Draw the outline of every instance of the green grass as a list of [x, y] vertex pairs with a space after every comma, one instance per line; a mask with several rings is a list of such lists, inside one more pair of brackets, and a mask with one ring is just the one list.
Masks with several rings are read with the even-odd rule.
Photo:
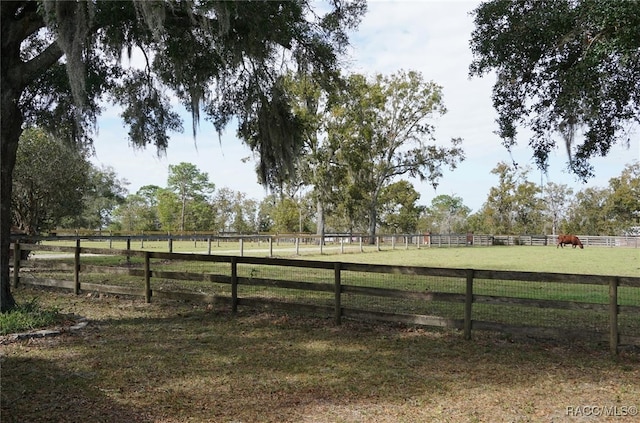
[[[234, 315], [226, 306], [164, 300], [145, 304], [143, 299], [83, 292], [79, 297], [67, 292], [21, 287], [13, 292], [20, 304], [38, 299], [37, 308], [88, 317], [88, 327], [53, 338], [0, 344], [2, 422], [36, 422], [118, 421], [167, 423], [188, 422], [421, 422], [568, 421], [566, 407], [580, 405], [640, 407], [640, 357], [637, 350], [626, 349], [613, 361], [605, 346], [583, 341], [513, 339], [508, 335], [473, 331], [471, 343], [463, 340], [461, 332], [346, 320], [336, 327], [330, 317], [256, 311], [243, 307]], [[429, 248], [348, 254], [303, 255], [304, 259], [421, 266], [639, 276], [639, 250], [596, 248], [580, 250], [520, 246], [514, 247]], [[562, 325], [606, 332], [606, 313], [474, 304], [473, 319], [518, 324]], [[587, 285], [478, 280], [474, 284], [480, 294], [606, 303], [607, 287]], [[464, 279], [344, 272], [343, 284], [388, 287], [417, 291], [464, 292]], [[343, 295], [344, 305], [461, 318], [462, 304]], [[332, 283], [333, 271], [247, 265], [239, 265], [239, 276]], [[240, 294], [331, 305], [334, 294], [240, 285]], [[229, 274], [230, 264], [154, 261], [151, 269]], [[152, 288], [229, 293], [229, 285], [152, 279]], [[128, 276], [83, 273], [80, 280], [142, 287], [142, 279]], [[620, 314], [621, 333], [640, 334], [638, 317]], [[619, 287], [620, 302], [640, 306], [639, 288]], [[82, 257], [81, 263], [121, 266], [123, 257]], [[31, 264], [72, 263], [73, 259], [31, 260]], [[58, 276], [66, 273], [33, 270], [22, 275]], [[615, 418], [621, 422], [634, 421], [635, 416]], [[141, 269], [142, 263], [134, 258], [130, 266]], [[289, 251], [278, 253], [281, 257], [293, 257]]]
[[[233, 316], [226, 308], [170, 301], [146, 304], [140, 300], [108, 296], [76, 296], [66, 293], [20, 288], [14, 292], [20, 302], [37, 294], [44, 306], [88, 317], [88, 327], [53, 338], [20, 341], [0, 346], [2, 370], [1, 408], [2, 422], [142, 422], [173, 423], [235, 422], [353, 422], [448, 422], [565, 421], [566, 407], [580, 405], [640, 406], [640, 355], [629, 350], [613, 361], [606, 352], [582, 343], [514, 342], [501, 335], [475, 332], [473, 341], [465, 342], [457, 331], [426, 330], [398, 325], [349, 322], [337, 327], [328, 319], [244, 310]], [[630, 422], [634, 419], [621, 417], [615, 421]]]
[[[520, 246], [516, 247], [485, 247], [398, 249], [352, 254], [303, 255], [303, 259], [454, 268], [465, 268], [631, 276], [638, 276], [638, 250], [617, 248], [558, 249], [551, 247]], [[519, 307], [500, 305], [478, 304], [474, 306], [473, 319], [516, 324], [573, 328], [589, 327], [601, 332], [606, 331], [606, 314], [589, 310], [554, 310], [535, 307]], [[475, 279], [474, 294], [480, 295], [603, 304], [608, 304], [608, 287], [599, 285], [567, 284], [542, 282], [504, 281]], [[387, 288], [418, 292], [427, 291], [464, 294], [465, 290], [465, 278], [450, 278], [343, 271], [342, 283], [346, 285]], [[460, 320], [463, 316], [463, 306], [459, 303], [387, 298], [347, 294], [342, 299], [343, 306], [368, 310], [430, 315]], [[333, 284], [333, 270], [239, 264], [238, 272], [239, 277], [315, 282]], [[334, 293], [247, 285], [240, 284], [239, 297], [259, 297], [299, 303], [334, 306]], [[151, 282], [153, 291], [196, 292], [230, 297], [231, 286], [227, 284], [172, 280], [155, 277]], [[152, 260], [151, 270], [230, 275], [230, 263]], [[142, 277], [99, 273], [82, 273], [80, 281], [141, 288], [145, 285]], [[619, 305], [640, 306], [640, 289], [621, 286], [618, 292]], [[82, 257], [82, 263], [121, 266], [124, 261], [123, 257], [113, 256], [93, 257]], [[624, 334], [640, 334], [640, 322], [621, 313]], [[49, 277], [72, 279], [68, 273], [44, 273]], [[133, 258], [130, 265], [141, 270], [142, 264], [139, 258]], [[64, 259], [70, 264], [72, 259]]]
[[37, 298], [33, 298], [27, 301], [19, 303], [13, 310], [7, 313], [0, 313], [0, 335], [23, 332], [34, 329], [37, 329], [50, 326], [60, 322], [61, 318], [59, 313], [56, 308], [41, 306], [38, 302]]
[[403, 249], [389, 250], [359, 254], [305, 256], [305, 258], [384, 264], [435, 267], [480, 269], [568, 273], [625, 276], [640, 276], [640, 250], [628, 248], [589, 248], [581, 249], [529, 246], [519, 246], [515, 247], [476, 247]]
[[[406, 249], [401, 244], [392, 250], [390, 245], [383, 244], [379, 253], [374, 246], [364, 245], [365, 253], [359, 253], [359, 247], [355, 244], [348, 247], [343, 255], [338, 245], [328, 245], [323, 248], [324, 254], [320, 255], [318, 245], [301, 246], [301, 258], [319, 260], [362, 262], [382, 264], [503, 270], [514, 270], [567, 273], [631, 276], [640, 276], [640, 249], [627, 248], [587, 247], [583, 250], [568, 248], [559, 249], [554, 246], [469, 247], [447, 248], [428, 247]], [[207, 253], [207, 243], [200, 241], [196, 244], [192, 241], [174, 241], [173, 252], [188, 252]], [[267, 242], [244, 242], [244, 255], [266, 257], [269, 251]], [[240, 249], [238, 242], [221, 242], [219, 248], [216, 243], [212, 243], [212, 254], [239, 255]], [[132, 250], [168, 251], [166, 241], [144, 242], [144, 248], [137, 242], [132, 242], [131, 246]], [[274, 243], [273, 252], [276, 257], [296, 257], [294, 245], [282, 243], [278, 246]], [[108, 248], [108, 241], [83, 241], [81, 245], [88, 248]], [[44, 242], [45, 245], [75, 246], [73, 240], [62, 242]], [[126, 242], [113, 242], [113, 249], [125, 249]], [[44, 256], [45, 252], [35, 253]]]

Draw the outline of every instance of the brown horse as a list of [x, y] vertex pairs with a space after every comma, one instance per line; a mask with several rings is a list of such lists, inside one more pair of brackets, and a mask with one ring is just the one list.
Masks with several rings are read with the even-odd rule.
[[558, 238], [557, 248], [560, 247], [564, 248], [564, 244], [571, 244], [573, 249], [577, 247], [575, 246], [579, 246], [582, 250], [584, 248], [583, 245], [577, 236], [573, 235], [559, 235]]

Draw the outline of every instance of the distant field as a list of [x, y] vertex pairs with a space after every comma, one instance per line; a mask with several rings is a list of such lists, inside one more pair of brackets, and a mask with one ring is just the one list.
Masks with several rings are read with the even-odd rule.
[[[515, 247], [473, 247], [451, 248], [429, 248], [387, 251], [372, 253], [342, 255], [339, 260], [343, 261], [435, 267], [468, 268], [478, 269], [570, 273], [627, 276], [640, 276], [640, 250], [623, 248], [586, 248], [582, 250], [569, 248], [559, 249], [552, 247], [519, 246]], [[336, 260], [335, 256], [313, 256], [314, 259]]]
[[[319, 246], [302, 244], [298, 251], [304, 259], [415, 266], [527, 271], [630, 276], [640, 276], [640, 249], [622, 248], [589, 247], [582, 249], [530, 246], [463, 247], [451, 248], [445, 247], [417, 248], [413, 246], [407, 249], [399, 243], [393, 250], [390, 245], [381, 245], [381, 251], [376, 251], [376, 246], [364, 245], [362, 254], [359, 245], [345, 245], [344, 251], [339, 244], [329, 244], [323, 247], [323, 254], [319, 255]], [[207, 242], [173, 241], [173, 252], [208, 253]], [[242, 254], [254, 256], [268, 256], [270, 251], [268, 242], [244, 242]], [[211, 254], [240, 255], [240, 244], [237, 242], [212, 242]], [[131, 242], [131, 250], [168, 251], [168, 243], [164, 241], [144, 242]], [[273, 255], [277, 257], [297, 257], [295, 244], [273, 243]], [[80, 246], [90, 248], [109, 248], [109, 241], [84, 241]], [[126, 249], [126, 242], [112, 242], [112, 249]], [[55, 243], [55, 245], [75, 246], [73, 241]], [[38, 252], [37, 255], [46, 255], [46, 252]]]

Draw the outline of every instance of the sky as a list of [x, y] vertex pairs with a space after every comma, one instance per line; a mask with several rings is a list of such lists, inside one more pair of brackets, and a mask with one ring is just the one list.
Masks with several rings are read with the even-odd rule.
[[[490, 172], [500, 161], [532, 167], [528, 179], [541, 185], [550, 182], [567, 185], [578, 191], [590, 187], [606, 187], [610, 178], [619, 176], [626, 165], [640, 158], [640, 145], [637, 131], [630, 147], [614, 146], [607, 157], [592, 160], [597, 175], [584, 184], [566, 171], [567, 155], [563, 147], [552, 152], [548, 172], [544, 174], [535, 168], [524, 130], [518, 138], [519, 146], [510, 153], [503, 147], [497, 134], [496, 113], [492, 106], [491, 91], [495, 79], [493, 75], [470, 79], [467, 72], [472, 59], [469, 40], [474, 27], [470, 13], [480, 2], [463, 0], [383, 1], [369, 0], [369, 9], [356, 32], [351, 34], [351, 46], [347, 57], [343, 58], [345, 71], [373, 76], [378, 73], [388, 75], [400, 70], [421, 72], [425, 80], [442, 86], [447, 113], [434, 120], [436, 142], [445, 146], [453, 138], [462, 138], [466, 159], [452, 171], [446, 170], [436, 190], [426, 181], [410, 180], [421, 196], [417, 203], [429, 206], [434, 197], [442, 194], [459, 196], [474, 212], [478, 211], [486, 200], [491, 187], [497, 185], [498, 177]], [[252, 152], [235, 135], [235, 127], [230, 126], [220, 138], [210, 123], [201, 118], [196, 140], [192, 136], [190, 115], [183, 113], [184, 133], [172, 133], [166, 154], [159, 157], [154, 147], [141, 150], [130, 148], [127, 138], [127, 130], [119, 116], [122, 110], [108, 106], [98, 121], [98, 133], [94, 145], [96, 153], [92, 160], [95, 165], [113, 167], [119, 178], [128, 180], [128, 191], [133, 194], [143, 185], [167, 186], [168, 166], [186, 162], [196, 165], [200, 171], [207, 173], [217, 190], [223, 188], [239, 191], [259, 201], [267, 195], [265, 188], [258, 184]]]

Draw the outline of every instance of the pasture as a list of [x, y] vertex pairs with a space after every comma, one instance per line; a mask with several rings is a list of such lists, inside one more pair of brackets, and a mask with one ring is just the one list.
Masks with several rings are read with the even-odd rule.
[[[390, 244], [382, 244], [379, 252], [377, 246], [364, 244], [361, 251], [357, 243], [342, 246], [337, 243], [329, 243], [324, 246], [321, 255], [317, 244], [301, 244], [297, 255], [295, 243], [289, 242], [274, 243], [272, 250], [274, 257], [292, 258], [301, 256], [306, 259], [340, 261], [362, 263], [501, 270], [549, 272], [628, 276], [640, 276], [640, 249], [624, 248], [588, 247], [582, 250], [574, 249], [569, 246], [560, 249], [555, 246], [479, 247], [425, 247], [417, 248], [414, 244], [407, 248], [400, 242], [392, 248]], [[172, 252], [208, 254], [208, 246], [206, 241], [173, 241]], [[242, 249], [244, 255], [266, 257], [271, 253], [267, 241], [243, 242]], [[241, 249], [240, 243], [236, 241], [225, 241], [211, 244], [211, 254], [238, 255]], [[131, 241], [131, 250], [154, 251], [168, 251], [167, 241], [151, 241], [139, 242]], [[90, 248], [112, 248], [116, 250], [126, 249], [126, 241], [83, 241], [80, 246]], [[43, 245], [75, 246], [75, 241], [45, 241]], [[48, 252], [37, 252], [38, 258], [57, 254]]]
[[[336, 327], [331, 319], [240, 308], [236, 315], [224, 306], [164, 300], [145, 304], [143, 299], [90, 294], [80, 295], [23, 287], [14, 291], [19, 302], [38, 297], [41, 303], [67, 313], [84, 316], [91, 321], [86, 328], [56, 337], [11, 342], [2, 340], [2, 421], [252, 422], [549, 422], [596, 421], [585, 411], [615, 413], [617, 422], [636, 421], [640, 395], [640, 356], [637, 350], [625, 350], [615, 359], [583, 342], [513, 339], [491, 332], [474, 332], [472, 341], [464, 341], [458, 331], [427, 329], [396, 324], [347, 321]], [[494, 247], [397, 249], [391, 251], [303, 256], [308, 259], [385, 264], [639, 276], [639, 250], [614, 248], [557, 249], [553, 247]], [[552, 292], [552, 297], [577, 294]]]

